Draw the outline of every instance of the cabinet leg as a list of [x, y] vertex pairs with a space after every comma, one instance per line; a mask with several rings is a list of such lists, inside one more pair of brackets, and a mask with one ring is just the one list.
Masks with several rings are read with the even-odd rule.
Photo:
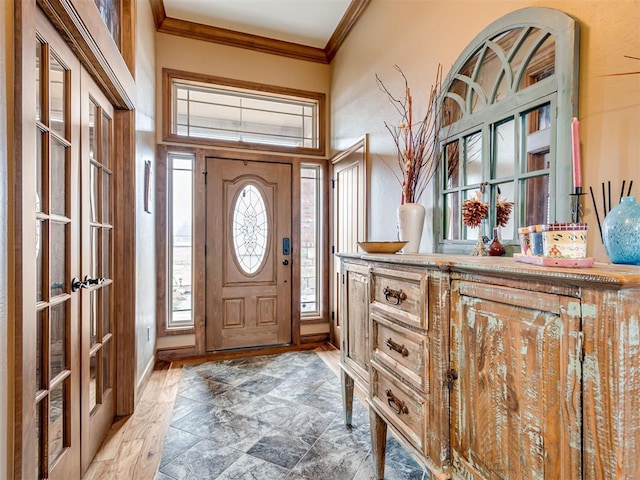
[[374, 462], [374, 478], [377, 480], [383, 480], [384, 478], [386, 448], [387, 426], [386, 422], [370, 407], [369, 409], [370, 419], [371, 438], [373, 462]]
[[345, 416], [345, 423], [348, 427], [352, 425], [353, 395], [354, 395], [354, 380], [346, 373], [342, 370], [341, 374], [342, 392], [344, 408]]

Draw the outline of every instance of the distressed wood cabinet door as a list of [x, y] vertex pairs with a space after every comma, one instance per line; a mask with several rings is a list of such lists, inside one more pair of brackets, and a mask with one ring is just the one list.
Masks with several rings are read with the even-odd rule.
[[468, 281], [456, 281], [452, 283], [451, 350], [451, 365], [458, 378], [451, 383], [451, 449], [454, 468], [464, 479], [581, 479], [581, 417], [580, 300], [572, 297]]
[[368, 313], [369, 299], [369, 272], [367, 266], [344, 262], [342, 272], [343, 276], [344, 288], [342, 318], [342, 338], [343, 360], [346, 365], [366, 383], [368, 383], [370, 354], [369, 347], [369, 317]]
[[369, 267], [362, 263], [352, 263], [342, 259], [340, 276], [341, 280], [341, 302], [339, 315], [341, 340], [341, 378], [345, 418], [345, 425], [351, 425], [354, 388], [356, 383], [363, 391], [367, 392], [369, 387], [369, 362], [370, 358], [369, 345]]

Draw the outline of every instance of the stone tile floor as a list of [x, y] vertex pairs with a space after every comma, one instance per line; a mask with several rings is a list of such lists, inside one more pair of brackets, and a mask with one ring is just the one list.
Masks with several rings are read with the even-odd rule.
[[[345, 427], [339, 380], [315, 352], [292, 352], [284, 354], [208, 363], [184, 367], [169, 429], [167, 433], [157, 480], [246, 480], [373, 480], [368, 410], [354, 397], [353, 428]], [[392, 436], [388, 435], [385, 476], [389, 480], [426, 480], [430, 477], [404, 450]]]

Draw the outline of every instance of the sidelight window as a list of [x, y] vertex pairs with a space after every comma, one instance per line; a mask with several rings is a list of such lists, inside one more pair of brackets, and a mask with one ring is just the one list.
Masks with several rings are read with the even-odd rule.
[[320, 237], [319, 219], [320, 211], [320, 167], [316, 165], [302, 165], [301, 170], [300, 190], [301, 204], [301, 311], [303, 316], [318, 316], [320, 312], [319, 304], [320, 294], [319, 288], [320, 284], [320, 257], [319, 253]]
[[169, 209], [168, 218], [169, 245], [168, 245], [170, 292], [169, 300], [170, 304], [167, 328], [189, 328], [193, 326], [193, 308], [192, 289], [193, 265], [193, 176], [195, 156], [187, 154], [169, 154], [168, 159], [168, 171], [169, 175], [168, 188]]

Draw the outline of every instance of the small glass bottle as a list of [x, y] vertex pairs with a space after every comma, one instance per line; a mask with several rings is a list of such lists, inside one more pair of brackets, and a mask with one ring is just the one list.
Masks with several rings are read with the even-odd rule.
[[505, 256], [505, 248], [501, 243], [499, 239], [499, 227], [494, 227], [493, 230], [493, 239], [489, 247], [488, 252], [489, 256]]

